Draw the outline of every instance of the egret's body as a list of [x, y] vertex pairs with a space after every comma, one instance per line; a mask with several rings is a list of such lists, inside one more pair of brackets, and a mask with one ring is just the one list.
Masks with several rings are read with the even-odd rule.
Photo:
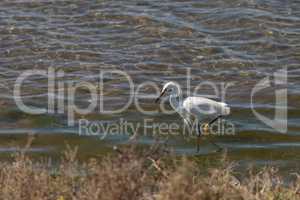
[[[190, 126], [192, 125], [191, 121], [191, 115], [199, 122], [206, 118], [214, 119], [207, 124], [209, 125], [216, 121], [219, 118], [230, 114], [230, 108], [226, 103], [214, 101], [214, 100], [203, 97], [188, 97], [183, 100], [182, 97], [182, 92], [179, 85], [174, 82], [169, 82], [164, 85], [160, 96], [157, 100], [166, 93], [169, 95], [169, 100], [171, 105], [173, 109], [183, 117], [186, 124]], [[199, 133], [198, 136], [201, 137], [201, 130], [202, 129], [198, 128]], [[199, 151], [199, 146], [198, 149]]]
[[220, 102], [215, 101], [207, 98], [201, 97], [188, 97], [182, 102], [182, 106], [185, 112], [187, 112], [191, 114], [197, 118], [200, 122], [203, 118], [210, 118], [220, 116], [225, 116], [229, 114], [230, 114], [230, 109], [226, 103]]

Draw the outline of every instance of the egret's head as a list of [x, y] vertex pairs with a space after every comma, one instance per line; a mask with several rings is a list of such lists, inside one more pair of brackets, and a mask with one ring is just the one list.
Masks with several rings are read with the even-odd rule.
[[172, 82], [168, 82], [164, 85], [162, 90], [161, 91], [160, 95], [156, 100], [155, 102], [158, 102], [160, 98], [164, 95], [171, 96], [177, 96], [181, 95], [181, 90], [180, 85], [176, 83], [171, 81]]

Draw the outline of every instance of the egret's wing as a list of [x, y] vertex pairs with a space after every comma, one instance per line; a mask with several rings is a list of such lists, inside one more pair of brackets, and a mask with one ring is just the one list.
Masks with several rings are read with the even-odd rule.
[[183, 105], [184, 109], [188, 112], [192, 114], [198, 118], [204, 118], [213, 116], [218, 115], [223, 115], [224, 111], [227, 111], [227, 104], [220, 102], [215, 101], [207, 98], [201, 97], [189, 97], [184, 100]]
[[215, 101], [218, 101], [219, 102], [223, 100], [219, 97], [214, 96], [210, 95], [200, 95], [199, 97], [205, 98], [208, 99]]

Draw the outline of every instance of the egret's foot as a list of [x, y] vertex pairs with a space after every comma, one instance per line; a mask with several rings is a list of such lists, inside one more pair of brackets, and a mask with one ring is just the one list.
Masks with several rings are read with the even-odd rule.
[[204, 125], [203, 123], [203, 131], [204, 131], [208, 132], [210, 127], [209, 123], [205, 123]]
[[220, 153], [224, 151], [224, 149], [220, 147], [220, 148], [217, 149], [213, 152], [217, 153]]
[[205, 135], [209, 135], [210, 133], [210, 127], [209, 123], [204, 123], [206, 124], [202, 124], [201, 128], [202, 130], [202, 134]]

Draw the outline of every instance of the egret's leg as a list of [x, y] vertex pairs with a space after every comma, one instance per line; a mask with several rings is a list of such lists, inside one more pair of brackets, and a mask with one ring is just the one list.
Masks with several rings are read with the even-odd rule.
[[217, 116], [216, 118], [209, 122], [209, 126], [210, 125], [212, 124], [220, 118], [223, 116], [221, 115]]
[[[200, 141], [202, 134], [200, 122], [198, 122], [198, 128], [197, 143], [197, 152], [201, 151], [200, 150]], [[220, 152], [224, 149], [212, 141], [210, 140], [207, 141], [217, 148], [216, 152]], [[209, 123], [207, 124], [211, 125], [213, 123], [222, 116], [220, 115]]]
[[198, 129], [197, 142], [197, 152], [201, 151], [200, 150], [200, 139], [202, 134], [201, 129], [200, 123], [198, 120], [198, 124], [196, 125], [198, 125]]
[[224, 149], [212, 141], [208, 141], [217, 148], [216, 152], [220, 152]]
[[[212, 141], [208, 141], [217, 148], [216, 152], [219, 152], [223, 150], [224, 149]], [[220, 115], [216, 117], [216, 118], [209, 122], [209, 126], [210, 125], [212, 124], [220, 118], [224, 116]]]

